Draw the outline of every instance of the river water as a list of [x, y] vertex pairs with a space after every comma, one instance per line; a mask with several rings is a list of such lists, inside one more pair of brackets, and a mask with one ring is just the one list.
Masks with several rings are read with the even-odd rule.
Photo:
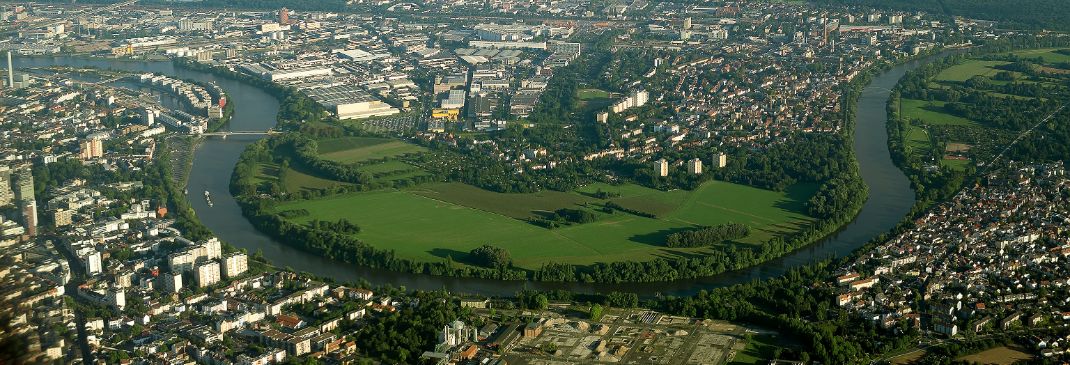
[[[869, 197], [855, 220], [837, 233], [822, 241], [761, 265], [705, 278], [654, 283], [619, 284], [554, 283], [457, 278], [374, 270], [333, 261], [292, 248], [260, 233], [244, 217], [229, 190], [230, 176], [240, 154], [248, 144], [260, 137], [253, 136], [231, 136], [226, 139], [206, 138], [197, 148], [188, 182], [189, 202], [202, 222], [222, 240], [251, 252], [259, 250], [275, 265], [343, 281], [366, 280], [375, 285], [389, 284], [409, 289], [436, 290], [440, 289], [482, 295], [510, 295], [521, 289], [564, 289], [582, 293], [618, 291], [638, 293], [642, 296], [665, 295], [692, 295], [698, 291], [782, 275], [791, 269], [828, 258], [844, 256], [895, 226], [914, 204], [914, 194], [906, 177], [893, 163], [887, 148], [886, 105], [891, 90], [904, 74], [920, 65], [922, 61], [914, 61], [893, 68], [875, 77], [855, 105], [857, 125], [855, 129], [854, 146], [863, 178], [869, 189]], [[251, 85], [201, 72], [175, 68], [170, 62], [150, 61], [145, 62], [61, 57], [18, 57], [15, 68], [60, 65], [158, 73], [205, 82], [213, 81], [227, 91], [230, 102], [235, 104], [235, 113], [227, 128], [237, 131], [262, 131], [274, 126], [279, 104], [273, 97]], [[211, 192], [214, 207], [207, 207], [202, 191]]]

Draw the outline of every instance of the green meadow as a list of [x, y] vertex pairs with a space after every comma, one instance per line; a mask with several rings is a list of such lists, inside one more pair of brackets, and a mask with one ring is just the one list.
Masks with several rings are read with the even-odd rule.
[[424, 152], [425, 148], [417, 145], [395, 139], [368, 137], [343, 137], [345, 138], [328, 139], [319, 141], [319, 154], [325, 159], [348, 164], [395, 157], [407, 154]]
[[[817, 188], [811, 185], [797, 185], [785, 192], [774, 192], [713, 180], [692, 191], [676, 191], [664, 192], [633, 185], [613, 186], [600, 184], [581, 188], [574, 192], [544, 192], [533, 194], [500, 194], [457, 183], [427, 184], [406, 190], [384, 190], [347, 194], [312, 200], [289, 202], [276, 207], [276, 211], [306, 209], [312, 215], [291, 219], [298, 224], [314, 219], [327, 220], [347, 219], [361, 226], [362, 231], [355, 236], [376, 247], [394, 250], [400, 257], [426, 261], [435, 261], [463, 257], [470, 250], [486, 243], [508, 249], [516, 266], [533, 270], [548, 262], [587, 264], [602, 262], [644, 260], [708, 253], [719, 246], [684, 249], [668, 249], [662, 244], [668, 234], [685, 229], [734, 222], [751, 226], [752, 235], [726, 245], [760, 245], [774, 237], [791, 234], [814, 220], [805, 214], [804, 202]], [[596, 222], [553, 229], [543, 228], [526, 221], [560, 208], [588, 209], [600, 217]], [[638, 203], [642, 201], [657, 202], [658, 218], [646, 218], [622, 212], [606, 213], [599, 208], [609, 200], [636, 209], [649, 207]], [[593, 193], [599, 190], [621, 192], [620, 198], [598, 199]]]

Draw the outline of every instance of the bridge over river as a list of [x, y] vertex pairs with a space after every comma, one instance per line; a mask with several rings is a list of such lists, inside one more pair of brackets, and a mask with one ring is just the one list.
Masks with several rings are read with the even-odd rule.
[[208, 137], [221, 137], [225, 139], [229, 136], [241, 136], [245, 135], [252, 136], [267, 136], [281, 133], [269, 128], [268, 130], [264, 131], [226, 131], [208, 132], [200, 134], [201, 136]]

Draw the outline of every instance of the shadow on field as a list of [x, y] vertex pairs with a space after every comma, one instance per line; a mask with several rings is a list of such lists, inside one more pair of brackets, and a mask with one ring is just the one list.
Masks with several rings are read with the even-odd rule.
[[656, 246], [664, 247], [666, 244], [666, 240], [669, 235], [675, 233], [692, 230], [701, 227], [697, 226], [690, 227], [686, 227], [666, 229], [648, 233], [634, 235], [628, 238], [630, 241]]
[[428, 251], [431, 255], [444, 259], [448, 257], [452, 259], [453, 261], [468, 264], [470, 264], [469, 259], [469, 253], [467, 252], [444, 248], [435, 248]]

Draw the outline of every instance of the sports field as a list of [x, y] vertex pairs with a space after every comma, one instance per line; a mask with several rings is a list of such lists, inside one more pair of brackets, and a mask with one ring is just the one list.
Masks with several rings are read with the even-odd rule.
[[581, 100], [587, 100], [605, 98], [611, 98], [613, 94], [605, 90], [597, 89], [581, 89], [577, 91], [577, 97]]
[[343, 137], [345, 138], [327, 139], [318, 142], [319, 147], [318, 151], [322, 158], [343, 163], [357, 163], [372, 160], [395, 157], [407, 154], [423, 152], [425, 148], [417, 145], [395, 139], [367, 137]]
[[[293, 219], [300, 223], [313, 219], [334, 220], [346, 218], [362, 227], [357, 237], [377, 247], [395, 250], [400, 257], [428, 261], [462, 257], [470, 250], [486, 243], [508, 249], [518, 267], [535, 269], [547, 262], [581, 264], [671, 257], [709, 251], [717, 248], [669, 249], [662, 245], [668, 233], [701, 225], [714, 225], [732, 222], [743, 223], [751, 226], [751, 235], [734, 244], [758, 245], [777, 235], [792, 233], [813, 219], [802, 213], [804, 201], [815, 191], [815, 186], [801, 185], [782, 193], [716, 181], [705, 184], [693, 191], [661, 192], [632, 185], [620, 187], [633, 197], [639, 196], [674, 205], [657, 220], [620, 212], [609, 214], [596, 210], [605, 201], [579, 192], [547, 192], [536, 194], [496, 194], [457, 184], [431, 184], [408, 190], [386, 190], [342, 195], [316, 200], [288, 202], [277, 207], [276, 211], [307, 209], [312, 215]], [[567, 207], [581, 207], [585, 201], [600, 218], [597, 222], [549, 230], [521, 220], [543, 211]]]

